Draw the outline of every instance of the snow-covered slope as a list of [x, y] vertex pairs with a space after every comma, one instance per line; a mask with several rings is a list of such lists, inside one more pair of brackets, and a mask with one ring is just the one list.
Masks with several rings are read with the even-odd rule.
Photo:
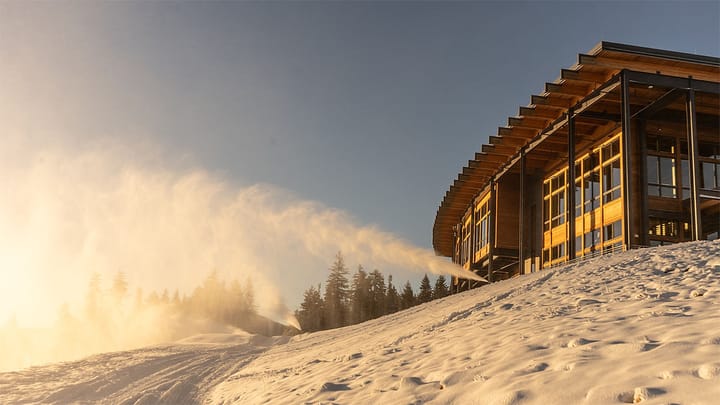
[[248, 335], [219, 335], [201, 336], [174, 344], [127, 352], [103, 354], [77, 361], [0, 374], [0, 403], [31, 402], [183, 403], [194, 402], [231, 403], [299, 403], [394, 404], [420, 403], [491, 404], [651, 403], [714, 404], [720, 399], [720, 241], [676, 245], [654, 249], [637, 250], [599, 258], [498, 283], [433, 302], [362, 324], [330, 331], [285, 338], [264, 338]]

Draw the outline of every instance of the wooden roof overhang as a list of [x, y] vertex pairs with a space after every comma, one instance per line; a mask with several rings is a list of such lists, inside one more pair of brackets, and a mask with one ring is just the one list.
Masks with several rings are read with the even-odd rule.
[[[566, 156], [568, 114], [571, 107], [576, 121], [575, 127], [578, 149], [605, 133], [619, 122], [621, 109], [620, 84], [620, 71], [631, 71], [638, 82], [643, 82], [645, 75], [668, 80], [667, 87], [682, 87], [672, 80], [697, 80], [715, 96], [704, 104], [701, 94], [698, 112], [712, 114], [717, 105], [717, 94], [720, 87], [720, 58], [607, 42], [601, 42], [586, 54], [579, 54], [577, 63], [569, 68], [561, 70], [560, 77], [551, 83], [546, 83], [543, 94], [532, 95], [529, 105], [520, 107], [518, 115], [509, 117], [507, 126], [498, 128], [497, 134], [489, 136], [489, 144], [484, 144], [463, 169], [444, 196], [437, 211], [433, 229], [433, 245], [437, 255], [452, 257], [454, 226], [460, 222], [475, 198], [487, 191], [491, 180], [500, 178], [503, 174], [517, 170], [517, 163], [524, 152], [528, 170], [546, 170], [549, 162]], [[643, 108], [663, 97], [663, 89], [654, 89], [649, 85], [647, 89], [634, 88], [630, 95], [640, 107], [630, 110], [634, 115], [643, 113]], [[671, 103], [661, 105], [667, 108]]]

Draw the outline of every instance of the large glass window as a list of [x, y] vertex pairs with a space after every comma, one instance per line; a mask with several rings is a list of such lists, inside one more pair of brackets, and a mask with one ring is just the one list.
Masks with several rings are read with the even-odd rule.
[[592, 211], [600, 207], [600, 177], [599, 170], [595, 170], [586, 174], [583, 179], [584, 208], [585, 213]]
[[[546, 250], [543, 255], [545, 266], [563, 259], [567, 253], [565, 244], [568, 237], [574, 237], [576, 254], [580, 255], [622, 242], [622, 221], [618, 220], [607, 225], [606, 219], [615, 220], [619, 210], [614, 207], [608, 211], [601, 208], [606, 205], [616, 204], [622, 194], [622, 169], [620, 136], [616, 135], [612, 139], [582, 155], [575, 162], [575, 178], [573, 182], [574, 188], [568, 190], [565, 184], [567, 180], [567, 170], [559, 171], [545, 181], [543, 186], [544, 206], [544, 246]], [[574, 218], [582, 218], [586, 215], [591, 216], [576, 223], [575, 235], [570, 236], [558, 230], [568, 221], [566, 217], [567, 203], [567, 192], [574, 192], [576, 206], [572, 207]], [[669, 148], [665, 144], [664, 149]], [[605, 217], [612, 214], [610, 218]]]
[[463, 264], [467, 263], [470, 259], [470, 254], [471, 246], [470, 242], [471, 228], [471, 218], [467, 218], [464, 222], [462, 230], [463, 239], [462, 248], [462, 262]]
[[621, 192], [621, 175], [620, 162], [619, 158], [607, 164], [603, 164], [603, 202], [607, 203], [616, 199], [620, 198]]
[[648, 194], [652, 196], [675, 198], [676, 192], [675, 159], [670, 157], [648, 155], [647, 159], [648, 175]]
[[487, 202], [481, 203], [480, 207], [476, 208], [475, 213], [476, 220], [475, 227], [476, 236], [475, 237], [475, 252], [479, 251], [488, 244], [489, 216], [489, 201], [485, 201]]
[[544, 182], [544, 209], [543, 213], [544, 223], [544, 230], [546, 231], [553, 227], [564, 224], [566, 220], [566, 183], [566, 171], [562, 171]]
[[562, 191], [552, 195], [551, 200], [551, 212], [552, 216], [551, 221], [551, 226], [554, 227], [564, 223], [565, 221], [565, 206], [564, 191]]
[[584, 238], [584, 246], [587, 250], [589, 248], [591, 249], [600, 244], [600, 230], [598, 229], [594, 229], [589, 232], [585, 233]]
[[603, 238], [605, 242], [618, 238], [622, 236], [622, 221], [618, 220], [604, 227]]
[[690, 190], [689, 167], [689, 161], [686, 159], [681, 159], [681, 172], [682, 190], [682, 194], [681, 198], [684, 199], [690, 198], [691, 194]]
[[553, 260], [561, 258], [565, 256], [566, 254], [566, 245], [565, 243], [561, 243], [559, 244], [551, 247], [551, 260]]
[[648, 234], [652, 236], [668, 237], [672, 238], [678, 236], [679, 221], [675, 220], [659, 218], [654, 218], [650, 217], [649, 220], [650, 225]]
[[716, 163], [703, 161], [702, 164], [702, 180], [701, 187], [705, 189], [716, 189], [720, 188], [720, 164]]

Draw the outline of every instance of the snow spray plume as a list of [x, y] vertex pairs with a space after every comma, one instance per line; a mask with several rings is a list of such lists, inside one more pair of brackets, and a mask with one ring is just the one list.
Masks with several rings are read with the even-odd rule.
[[298, 324], [282, 297], [289, 297], [299, 303], [303, 289], [310, 284], [324, 280], [329, 262], [341, 250], [347, 261], [393, 271], [433, 272], [477, 279], [474, 275], [424, 249], [416, 247], [372, 226], [358, 226], [349, 215], [314, 202], [302, 201], [285, 191], [266, 185], [239, 187], [202, 169], [175, 169], [165, 160], [115, 144], [104, 144], [94, 148], [51, 148], [39, 151], [22, 140], [15, 142], [11, 139], [1, 153], [0, 181], [11, 193], [0, 199], [0, 262], [4, 279], [0, 286], [0, 324], [14, 313], [20, 325], [51, 324], [61, 304], [68, 301], [71, 311], [80, 308], [90, 275], [98, 271], [103, 280], [109, 280], [119, 271], [125, 273], [129, 284], [149, 291], [167, 289], [189, 294], [213, 269], [225, 280], [252, 278], [259, 313], [292, 325]]

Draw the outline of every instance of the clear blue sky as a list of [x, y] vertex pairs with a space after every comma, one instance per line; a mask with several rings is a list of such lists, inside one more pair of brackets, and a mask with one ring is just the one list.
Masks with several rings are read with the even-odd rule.
[[720, 52], [720, 6], [718, 2], [381, 2], [170, 2], [0, 2], [0, 99], [0, 132], [4, 124], [29, 130], [51, 129], [75, 135], [77, 142], [89, 142], [97, 136], [123, 136], [130, 143], [150, 140], [171, 155], [184, 157], [241, 185], [268, 183], [290, 190], [301, 198], [315, 200], [351, 213], [360, 223], [377, 225], [421, 246], [430, 247], [432, 225], [438, 204], [459, 170], [508, 117], [577, 58], [602, 40], [717, 56]]

